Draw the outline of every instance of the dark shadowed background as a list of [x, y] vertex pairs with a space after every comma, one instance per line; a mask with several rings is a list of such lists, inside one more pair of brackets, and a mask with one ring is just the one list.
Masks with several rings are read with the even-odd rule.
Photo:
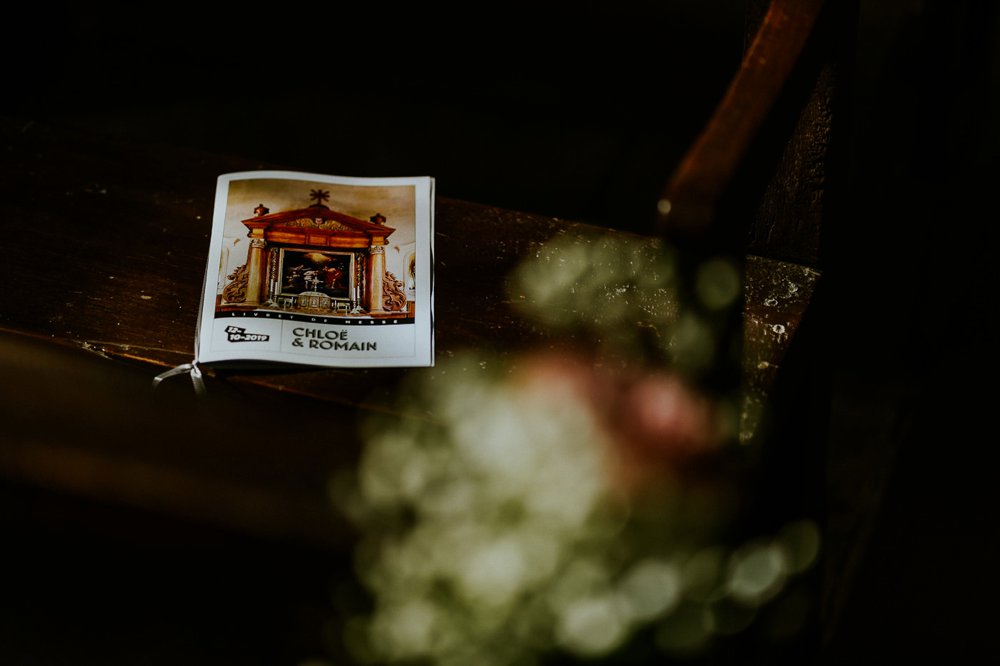
[[[129, 141], [183, 145], [307, 171], [359, 176], [434, 175], [440, 195], [634, 231], [650, 231], [660, 188], [719, 100], [744, 48], [744, 2], [676, 0], [662, 3], [480, 3], [449, 11], [418, 2], [401, 9], [351, 3], [210, 6], [186, 1], [141, 8], [133, 4], [27, 5], [5, 24], [1, 113], [30, 122], [75, 126]], [[828, 322], [834, 371], [829, 482], [830, 502], [863, 512], [851, 530], [850, 587], [839, 590], [824, 654], [835, 664], [864, 653], [966, 659], [992, 646], [997, 590], [997, 532], [989, 510], [996, 483], [986, 457], [993, 445], [995, 308], [993, 232], [1000, 114], [1000, 11], [991, 3], [937, 0], [861, 0], [850, 99], [848, 180], [820, 255], [833, 294]], [[322, 625], [328, 590], [310, 588], [311, 575], [337, 565], [310, 551], [283, 548], [162, 516], [65, 497], [15, 481], [0, 481], [0, 535], [15, 564], [6, 570], [0, 625], [0, 661], [7, 663], [237, 663], [290, 663], [321, 650], [320, 639], [305, 628]], [[4, 402], [17, 405], [17, 388], [4, 385]], [[135, 566], [160, 575], [117, 576]], [[150, 596], [163, 601], [162, 609], [142, 605]], [[93, 611], [99, 598], [111, 610]]]

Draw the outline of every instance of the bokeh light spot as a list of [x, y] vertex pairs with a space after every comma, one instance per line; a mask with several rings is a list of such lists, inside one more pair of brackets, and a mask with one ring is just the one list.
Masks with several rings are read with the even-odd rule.
[[820, 532], [815, 523], [809, 520], [801, 520], [789, 524], [782, 528], [777, 536], [777, 540], [784, 550], [787, 556], [788, 569], [790, 573], [800, 573], [810, 568], [816, 560], [820, 552], [821, 542]]
[[409, 599], [401, 604], [382, 609], [376, 614], [372, 627], [374, 644], [382, 647], [391, 655], [395, 657], [420, 656], [428, 653], [432, 645], [432, 634], [435, 622], [435, 607], [422, 599]]
[[458, 580], [465, 595], [471, 602], [494, 606], [502, 605], [512, 600], [522, 587], [529, 564], [518, 541], [513, 538], [502, 538], [482, 545], [471, 553], [462, 566]]
[[653, 559], [646, 559], [633, 566], [624, 577], [619, 588], [631, 617], [635, 620], [646, 621], [667, 613], [679, 603], [681, 589], [680, 576], [675, 566], [665, 561]]
[[559, 619], [557, 630], [560, 643], [577, 654], [593, 657], [609, 653], [620, 645], [627, 633], [627, 626], [620, 610], [611, 597], [592, 597], [578, 600], [567, 607]]
[[727, 584], [728, 591], [735, 600], [748, 605], [757, 606], [772, 598], [780, 589], [784, 582], [787, 571], [787, 561], [784, 550], [777, 544], [765, 541], [746, 544], [733, 553], [729, 561]]
[[730, 260], [722, 258], [716, 258], [707, 261], [699, 267], [696, 275], [695, 290], [698, 297], [703, 304], [710, 309], [717, 310], [730, 306], [737, 300], [742, 288], [742, 278], [739, 270]]
[[681, 314], [674, 327], [671, 352], [675, 364], [679, 367], [695, 371], [701, 371], [708, 367], [715, 358], [716, 349], [714, 332], [709, 324], [696, 315], [690, 312], [686, 312]]
[[708, 601], [720, 597], [723, 592], [721, 588], [726, 552], [720, 547], [707, 547], [697, 552], [682, 566], [681, 575], [685, 596], [696, 601]]

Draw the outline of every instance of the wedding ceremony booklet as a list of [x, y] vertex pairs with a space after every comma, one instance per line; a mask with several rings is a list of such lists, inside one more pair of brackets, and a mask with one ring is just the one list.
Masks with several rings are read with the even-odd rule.
[[335, 367], [433, 366], [434, 360], [433, 279], [434, 180], [430, 177], [357, 178], [286, 171], [255, 171], [224, 174], [218, 178], [203, 296], [199, 315], [194, 372], [199, 364], [298, 364]]

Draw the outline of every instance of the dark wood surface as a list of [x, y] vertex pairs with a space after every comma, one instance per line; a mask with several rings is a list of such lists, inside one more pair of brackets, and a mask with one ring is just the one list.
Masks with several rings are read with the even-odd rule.
[[[992, 650], [997, 542], [989, 506], [995, 506], [989, 440], [993, 391], [980, 389], [996, 344], [991, 244], [983, 241], [997, 170], [996, 9], [986, 2], [861, 2], [859, 49], [843, 71], [811, 55], [791, 80], [798, 100], [763, 147], [782, 154], [758, 173], [773, 194], [758, 206], [750, 250], [812, 266], [822, 255], [828, 344], [804, 361], [833, 366], [832, 422], [819, 439], [827, 445], [826, 536], [831, 616], [825, 619], [826, 663], [848, 663], [862, 652], [895, 661], [976, 659]], [[710, 17], [696, 29], [676, 23], [595, 16], [591, 32], [564, 30], [564, 15], [541, 25], [523, 53], [497, 47], [503, 67], [482, 68], [473, 55], [457, 67], [428, 67], [411, 87], [409, 105], [355, 106], [325, 141], [314, 136], [332, 105], [268, 106], [249, 75], [229, 100], [216, 100], [220, 72], [236, 71], [245, 53], [222, 42], [207, 16], [195, 23], [197, 39], [176, 39], [192, 25], [190, 12], [178, 11], [135, 30], [130, 14], [82, 6], [68, 21], [32, 5], [38, 34], [12, 22], [5, 110], [95, 127], [127, 138], [127, 146], [15, 121], [3, 123], [3, 276], [31, 250], [66, 261], [70, 248], [21, 248], [12, 239], [46, 239], [46, 231], [17, 225], [45, 220], [97, 252], [98, 266], [114, 264], [96, 219], [72, 210], [68, 184], [78, 203], [96, 205], [102, 187], [119, 199], [105, 211], [146, 211], [192, 234], [217, 172], [257, 166], [254, 161], [167, 149], [182, 163], [161, 162], [163, 150], [143, 146], [158, 139], [325, 169], [334, 145], [350, 173], [448, 171], [453, 189], [472, 199], [644, 227], [663, 179], [708, 117], [739, 57], [739, 30], [724, 29], [721, 3], [668, 3]], [[288, 630], [295, 613], [244, 582], [278, 570], [270, 556], [287, 551], [281, 571], [302, 570], [307, 559], [278, 535], [324, 545], [309, 571], [311, 590], [332, 567], [329, 546], [341, 547], [343, 535], [322, 501], [326, 468], [352, 453], [342, 433], [355, 413], [329, 401], [261, 386], [249, 375], [214, 382], [207, 416], [199, 417], [187, 382], [170, 380], [154, 400], [147, 400], [150, 374], [189, 357], [193, 311], [177, 310], [177, 321], [145, 330], [88, 332], [86, 317], [66, 313], [65, 302], [88, 303], [88, 312], [119, 311], [78, 294], [61, 301], [49, 292], [38, 308], [5, 290], [2, 312], [3, 504], [6, 552], [20, 545], [22, 567], [8, 567], [4, 646], [12, 656], [63, 653], [62, 663], [178, 663], [296, 663], [258, 650], [262, 636]], [[849, 116], [851, 179], [841, 185], [839, 214], [828, 218], [826, 130], [838, 107]], [[267, 405], [288, 424], [318, 404], [338, 434], [326, 440], [265, 439], [250, 426]], [[446, 29], [450, 51], [438, 64], [457, 63], [449, 38], [489, 50], [536, 21], [537, 6], [516, 2], [521, 11], [502, 12], [502, 41]], [[208, 556], [199, 523], [264, 536], [275, 550], [254, 539]], [[248, 415], [240, 443], [209, 441], [213, 416], [227, 409]], [[573, 35], [581, 46], [553, 48], [567, 62], [583, 52], [580, 73], [567, 84], [563, 67], [538, 67], [555, 38]], [[127, 540], [164, 549], [162, 558], [138, 557], [149, 576], [123, 577], [137, 550], [116, 548]], [[830, 104], [825, 92], [852, 70], [859, 83], [845, 108]], [[91, 600], [106, 597], [118, 577], [118, 612], [94, 614]], [[149, 613], [169, 584], [180, 589], [167, 613]], [[389, 132], [372, 151], [358, 124]], [[38, 270], [37, 281], [66, 295], [74, 289]], [[623, 49], [592, 49], [617, 31]], [[195, 289], [158, 276], [150, 278], [169, 291]], [[322, 382], [341, 373], [311, 371], [296, 377]], [[78, 551], [87, 540], [104, 544], [87, 560]], [[453, 330], [479, 334], [474, 321], [452, 321]], [[636, 57], [605, 68], [609, 51]], [[86, 340], [108, 343], [102, 356], [82, 347]], [[157, 337], [171, 341], [159, 357], [149, 342]], [[126, 354], [144, 339], [148, 345], [137, 360]], [[200, 280], [198, 261], [185, 261], [186, 271]], [[526, 65], [512, 77], [508, 55]], [[750, 0], [745, 6], [764, 12], [767, 0]], [[274, 574], [273, 585], [292, 589], [289, 579]], [[823, 217], [824, 238], [810, 235]], [[339, 82], [327, 101], [344, 96]], [[88, 268], [71, 281], [92, 280]], [[386, 48], [380, 65], [399, 53]], [[241, 26], [258, 27], [249, 13]]]
[[[226, 524], [242, 529], [332, 544], [345, 536], [330, 508], [325, 488], [333, 468], [357, 454], [356, 422], [360, 413], [375, 411], [399, 414], [394, 392], [405, 376], [435, 369], [289, 369], [264, 372], [221, 372], [209, 378], [209, 399], [195, 405], [187, 381], [171, 378], [154, 395], [148, 387], [155, 374], [190, 360], [207, 251], [215, 178], [221, 173], [265, 166], [233, 159], [172, 148], [117, 144], [75, 132], [4, 120], [0, 207], [5, 251], [0, 316], [7, 359], [36, 358], [37, 364], [9, 360], [0, 466], [2, 473], [46, 486]], [[519, 351], [568, 343], [515, 308], [510, 276], [516, 266], [554, 236], [589, 245], [609, 234], [655, 248], [656, 239], [440, 197], [436, 203], [436, 346], [439, 359], [478, 349], [512, 361]], [[749, 256], [745, 333], [747, 402], [760, 408], [819, 279], [815, 269]], [[309, 432], [309, 424], [325, 435], [311, 438], [287, 434]], [[743, 421], [749, 433], [756, 418]]]
[[[395, 395], [402, 382], [438, 369], [222, 371], [210, 373], [208, 397], [197, 401], [188, 383], [176, 378], [151, 391], [150, 380], [160, 371], [190, 360], [207, 247], [215, 180], [219, 173], [281, 166], [138, 142], [117, 142], [89, 134], [8, 119], [0, 129], [5, 149], [0, 168], [0, 214], [10, 261], [0, 270], [8, 287], [0, 299], [0, 340], [11, 399], [3, 402], [0, 471], [9, 481], [76, 499], [210, 527], [267, 544], [292, 544], [342, 557], [353, 545], [353, 533], [333, 507], [328, 491], [337, 471], [351, 466], [360, 452], [359, 427], [367, 418], [435, 418], [401, 409]], [[634, 242], [655, 254], [658, 238], [441, 197], [436, 200], [435, 273], [436, 348], [439, 359], [459, 357], [465, 349], [486, 352], [511, 365], [525, 349], [570, 347], [587, 342], [544, 328], [520, 307], [527, 297], [510, 278], [515, 268], [554, 240], [591, 249], [609, 238]], [[800, 327], [806, 319], [820, 276], [814, 266], [784, 262], [762, 247], [745, 258], [746, 287], [742, 313], [743, 437], [754, 444], [774, 431], [771, 407], [801, 406], [788, 393], [815, 398], [814, 386], [801, 380], [802, 357], [786, 372], [786, 360], [801, 353]], [[798, 515], [804, 494], [779, 473], [787, 464], [796, 469], [793, 477], [819, 487], [815, 444], [798, 417], [778, 420], [785, 427], [763, 459], [772, 463], [746, 502], [772, 517]], [[659, 302], [649, 307], [670, 310], [671, 303]]]

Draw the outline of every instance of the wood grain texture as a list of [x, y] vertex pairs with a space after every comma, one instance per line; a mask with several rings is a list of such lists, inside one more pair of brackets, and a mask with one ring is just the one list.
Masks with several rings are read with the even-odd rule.
[[[396, 389], [406, 378], [435, 369], [351, 369], [284, 368], [254, 372], [220, 371], [209, 378], [209, 400], [197, 404], [188, 384], [172, 379], [161, 394], [148, 391], [154, 374], [190, 360], [207, 254], [216, 177], [221, 173], [275, 167], [161, 146], [120, 145], [99, 137], [7, 120], [0, 121], [0, 222], [5, 260], [1, 265], [0, 322], [6, 376], [0, 474], [69, 492], [127, 503], [264, 534], [319, 543], [342, 543], [349, 531], [333, 515], [326, 486], [335, 470], [359, 454], [358, 424], [369, 414], [430, 419], [433, 415], [400, 412]], [[520, 351], [569, 343], [516, 308], [511, 272], [551, 239], [588, 246], [610, 236], [653, 245], [659, 240], [441, 197], [436, 201], [435, 274], [436, 347], [439, 359], [478, 349], [512, 361]], [[752, 256], [747, 258], [746, 383], [755, 404], [765, 404], [768, 387], [790, 344], [820, 275], [798, 266]]]

